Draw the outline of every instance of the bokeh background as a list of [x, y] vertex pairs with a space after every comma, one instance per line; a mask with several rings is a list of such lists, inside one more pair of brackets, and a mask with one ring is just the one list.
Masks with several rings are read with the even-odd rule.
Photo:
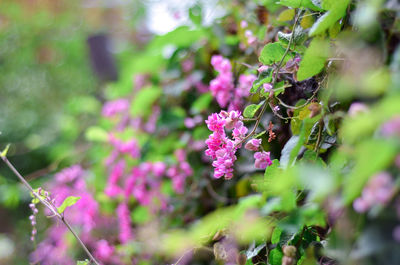
[[[114, 0], [110, 1], [98, 0], [4, 0], [0, 6], [0, 145], [2, 149], [11, 142], [10, 159], [33, 186], [41, 186], [52, 177], [53, 173], [66, 166], [80, 161], [88, 147], [84, 135], [86, 129], [97, 122], [106, 93], [113, 94], [123, 93], [132, 89], [129, 84], [122, 89], [108, 88], [109, 84], [121, 79], [121, 72], [129, 68], [134, 60], [143, 50], [145, 46], [157, 34], [164, 34], [182, 25], [191, 24], [187, 10], [198, 4], [203, 5], [204, 22], [210, 25], [216, 17], [223, 15], [223, 8], [215, 1], [158, 1]], [[28, 219], [30, 195], [2, 163], [0, 169], [0, 260], [8, 260], [9, 264], [25, 264], [32, 247], [28, 237], [31, 229]]]

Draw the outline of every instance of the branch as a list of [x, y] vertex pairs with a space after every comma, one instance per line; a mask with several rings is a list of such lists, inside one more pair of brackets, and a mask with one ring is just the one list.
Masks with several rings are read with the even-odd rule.
[[[282, 57], [273, 74], [272, 86], [273, 88], [276, 83], [278, 74], [286, 56], [287, 56], [288, 53], [292, 44], [294, 38], [296, 26], [297, 26], [299, 18], [301, 14], [301, 10], [297, 16], [294, 23], [293, 27], [292, 34], [289, 40], [288, 45]], [[265, 112], [268, 105], [268, 100], [266, 100], [263, 104], [260, 112], [256, 119], [256, 122], [251, 132], [247, 135], [239, 142], [235, 145], [235, 147], [239, 146], [252, 136], [253, 136], [260, 123], [262, 117]], [[282, 119], [288, 119], [277, 113], [271, 106], [271, 108], [275, 115]]]
[[4, 153], [1, 153], [1, 158], [4, 162], [18, 178], [23, 184], [33, 195], [36, 198], [45, 206], [50, 210], [52, 214], [58, 218], [68, 229], [74, 236], [76, 238], [83, 249], [90, 258], [96, 265], [100, 265], [99, 263], [93, 256], [83, 242], [72, 228], [63, 215], [60, 214], [55, 207], [42, 198], [31, 186], [25, 179], [9, 161]]

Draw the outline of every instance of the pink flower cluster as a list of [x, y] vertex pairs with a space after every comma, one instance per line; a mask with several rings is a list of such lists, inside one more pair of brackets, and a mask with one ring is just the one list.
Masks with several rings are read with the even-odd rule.
[[150, 206], [154, 208], [161, 207], [161, 209], [166, 209], [166, 200], [165, 196], [161, 193], [161, 189], [162, 177], [165, 174], [166, 166], [163, 162], [157, 162], [153, 163], [149, 162], [144, 162], [139, 165], [133, 168], [131, 173], [126, 179], [124, 187], [124, 197], [128, 198], [132, 195], [142, 206]]
[[[244, 31], [244, 35], [246, 39], [248, 45], [251, 45], [256, 43], [257, 42], [257, 38], [250, 29], [246, 29], [248, 28], [248, 24], [247, 21], [243, 20], [242, 20], [240, 24], [241, 28], [246, 31]], [[244, 44], [241, 43], [241, 47], [244, 49], [245, 48]]]
[[271, 165], [272, 163], [271, 159], [270, 158], [270, 152], [267, 152], [263, 151], [261, 152], [257, 152], [254, 154], [255, 162], [255, 167], [259, 169], [264, 169]]
[[50, 190], [54, 196], [55, 204], [58, 208], [68, 196], [76, 196], [81, 198], [74, 206], [67, 209], [65, 213], [71, 223], [82, 227], [83, 232], [88, 233], [95, 225], [98, 214], [98, 203], [93, 197], [90, 191], [87, 190], [85, 179], [84, 181], [85, 172], [80, 165], [74, 165], [61, 171], [55, 175], [55, 182], [52, 183], [52, 187], [50, 187]]
[[382, 172], [375, 175], [368, 181], [367, 185], [363, 189], [361, 197], [357, 198], [353, 203], [353, 207], [357, 212], [362, 213], [367, 211], [375, 205], [384, 205], [388, 203], [392, 197], [394, 192], [394, 184], [392, 178], [390, 174], [386, 172]]
[[[255, 167], [259, 169], [264, 169], [272, 164], [272, 162], [270, 158], [270, 152], [260, 151], [262, 152], [257, 152], [254, 154], [255, 162]], [[245, 148], [248, 150], [254, 151], [258, 151], [260, 147], [262, 140], [260, 139], [251, 139], [246, 143]]]
[[[55, 175], [54, 180], [49, 188], [54, 198], [50, 198], [47, 192], [44, 193], [46, 197], [59, 207], [68, 196], [77, 196], [81, 197], [76, 204], [66, 209], [64, 214], [68, 221], [74, 226], [78, 226], [81, 232], [80, 237], [86, 244], [90, 245], [97, 240], [90, 235], [94, 227], [99, 224], [100, 218], [97, 201], [93, 197], [91, 192], [87, 190], [86, 184], [84, 179], [85, 175], [85, 171], [78, 165], [74, 165], [61, 171]], [[46, 239], [39, 244], [36, 251], [32, 253], [31, 258], [32, 262], [46, 265], [57, 264], [66, 265], [75, 264], [73, 260], [68, 257], [67, 249], [68, 245], [66, 237], [67, 229], [58, 223], [54, 223], [48, 230]], [[30, 204], [33, 211], [37, 213], [37, 209]], [[46, 214], [51, 215], [50, 210]], [[36, 221], [32, 217], [31, 222]]]
[[105, 189], [105, 194], [109, 196], [110, 197], [115, 197], [122, 193], [122, 188], [119, 187], [119, 182], [122, 178], [124, 174], [125, 168], [125, 162], [126, 161], [122, 160], [113, 165], [108, 179], [106, 188]]
[[[233, 165], [237, 158], [235, 155], [236, 150], [240, 147], [239, 143], [242, 141], [248, 131], [248, 129], [243, 125], [241, 113], [238, 111], [229, 111], [231, 112], [222, 111], [218, 114], [215, 113], [209, 116], [206, 122], [209, 130], [213, 132], [206, 141], [208, 148], [205, 152], [206, 155], [211, 157], [215, 160], [212, 164], [214, 167], [214, 177], [219, 178], [223, 176], [227, 179], [231, 179], [233, 176]], [[232, 140], [226, 136], [225, 129], [232, 130]]]
[[232, 72], [231, 65], [228, 59], [224, 58], [220, 55], [216, 55], [211, 58], [211, 63], [215, 70], [219, 72], [218, 76], [210, 82], [210, 89], [213, 95], [216, 99], [221, 108], [225, 108], [228, 104], [231, 97], [231, 94], [234, 89], [233, 81], [234, 81]]
[[398, 116], [396, 116], [382, 125], [381, 132], [382, 130], [382, 135], [386, 137], [395, 136], [400, 136], [400, 115]]
[[193, 170], [189, 164], [186, 160], [186, 153], [183, 149], [179, 149], [175, 151], [175, 155], [178, 161], [178, 164], [172, 166], [168, 169], [166, 173], [168, 177], [172, 179], [172, 184], [175, 192], [179, 194], [183, 194], [184, 190], [185, 179], [193, 174]]
[[115, 251], [115, 247], [109, 244], [109, 242], [103, 239], [101, 240], [99, 240], [96, 244], [94, 255], [100, 260], [106, 262], [110, 262], [111, 258], [112, 260], [112, 255], [113, 255]]
[[241, 75], [239, 78], [239, 86], [235, 89], [234, 82], [234, 77], [232, 71], [232, 67], [230, 61], [220, 55], [214, 55], [211, 59], [211, 63], [215, 70], [219, 73], [217, 77], [210, 82], [210, 89], [213, 95], [222, 109], [228, 106], [228, 110], [237, 110], [241, 108], [243, 103], [242, 100], [249, 95], [249, 92], [253, 82], [257, 77], [254, 75]]
[[117, 214], [119, 222], [119, 239], [122, 244], [126, 243], [133, 238], [132, 227], [131, 229], [130, 212], [127, 203], [123, 202], [117, 208]]
[[67, 229], [63, 226], [58, 225], [54, 225], [48, 229], [46, 239], [39, 243], [36, 249], [30, 256], [30, 263], [32, 264], [53, 265], [55, 264], [60, 265], [72, 265], [76, 264], [73, 260], [67, 253], [68, 249], [68, 245], [64, 239]]

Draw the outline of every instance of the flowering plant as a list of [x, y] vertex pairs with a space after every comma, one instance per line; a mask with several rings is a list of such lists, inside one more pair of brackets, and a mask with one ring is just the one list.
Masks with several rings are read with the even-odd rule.
[[[105, 100], [95, 122], [85, 128], [84, 141], [89, 145], [83, 157], [61, 170], [39, 190], [32, 189], [34, 198], [31, 204], [32, 242], [40, 241], [30, 255], [31, 262], [38, 264], [74, 264], [82, 255], [69, 237], [68, 230], [73, 233], [89, 259], [80, 263], [115, 264], [269, 264], [273, 265], [362, 263], [369, 264], [397, 264], [400, 260], [390, 249], [397, 248], [400, 240], [400, 202], [398, 191], [400, 160], [400, 104], [400, 59], [398, 7], [390, 1], [386, 3], [339, 1], [281, 1], [277, 4], [272, 1], [247, 1], [225, 6], [227, 14], [218, 20], [218, 26], [206, 26], [194, 7], [189, 10], [191, 26], [182, 26], [150, 41], [140, 54], [131, 55], [132, 62], [119, 80], [104, 88]], [[46, 216], [56, 216], [65, 226], [53, 221], [44, 229], [39, 228], [37, 199], [47, 208]], [[12, 168], [5, 150], [0, 157]], [[173, 53], [165, 53], [172, 46]], [[17, 172], [21, 181], [27, 181]]]

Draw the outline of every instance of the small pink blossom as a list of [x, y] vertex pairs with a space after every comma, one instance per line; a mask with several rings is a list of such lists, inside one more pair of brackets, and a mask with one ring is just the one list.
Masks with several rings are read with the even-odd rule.
[[265, 93], [269, 93], [273, 92], [273, 88], [271, 84], [269, 83], [265, 83], [264, 82], [263, 87]]
[[270, 152], [267, 152], [263, 151], [261, 152], [257, 152], [254, 154], [255, 162], [255, 167], [259, 169], [264, 169], [271, 165], [272, 163], [271, 159], [270, 158]]
[[355, 102], [351, 104], [348, 111], [349, 116], [354, 116], [358, 114], [358, 113], [367, 112], [368, 110], [368, 106], [363, 103], [357, 102]]
[[117, 100], [106, 102], [103, 107], [102, 111], [102, 115], [105, 117], [111, 117], [118, 113], [121, 113], [127, 111], [129, 108], [129, 101], [126, 99], [117, 99]]
[[103, 261], [109, 261], [114, 251], [114, 246], [110, 245], [105, 239], [98, 241], [96, 244], [95, 252], [95, 256], [99, 259]]
[[250, 45], [254, 44], [255, 42], [256, 44], [257, 38], [252, 34], [254, 33], [250, 30], [246, 30], [245, 32], [245, 36], [247, 39], [247, 43]]
[[386, 137], [395, 136], [400, 136], [400, 115], [395, 117], [383, 124], [381, 129], [382, 133], [382, 135]]
[[161, 162], [155, 162], [153, 165], [153, 171], [154, 175], [155, 175], [159, 177], [160, 177], [164, 174], [166, 170], [166, 166], [165, 163]]
[[119, 239], [123, 245], [133, 238], [131, 225], [130, 218], [130, 214], [128, 206], [126, 203], [121, 203], [117, 208], [117, 213], [119, 224]]
[[254, 151], [258, 151], [259, 148], [261, 144], [262, 140], [260, 139], [252, 139], [250, 140], [246, 143], [245, 148], [248, 150]]
[[265, 65], [261, 65], [258, 69], [258, 71], [257, 69], [258, 73], [266, 72], [268, 70], [269, 66]]
[[223, 133], [224, 135], [224, 127], [226, 122], [227, 121], [218, 114], [214, 113], [212, 114], [211, 114], [205, 122], [206, 122], [208, 129], [222, 135]]
[[391, 175], [386, 172], [380, 172], [372, 177], [368, 182], [364, 188], [360, 197], [356, 199], [353, 203], [353, 207], [355, 211], [362, 213], [367, 211], [375, 205], [384, 205], [388, 203], [391, 199], [393, 195], [394, 191], [393, 181]]

